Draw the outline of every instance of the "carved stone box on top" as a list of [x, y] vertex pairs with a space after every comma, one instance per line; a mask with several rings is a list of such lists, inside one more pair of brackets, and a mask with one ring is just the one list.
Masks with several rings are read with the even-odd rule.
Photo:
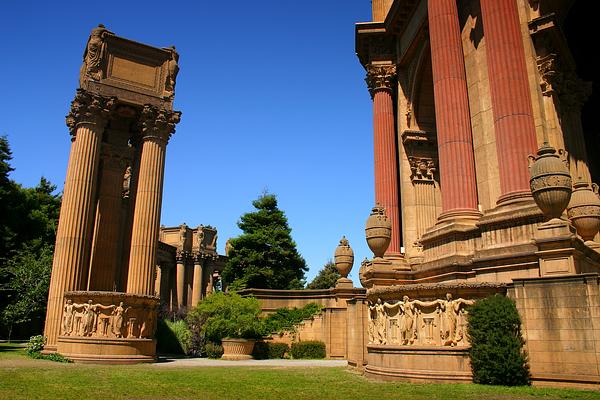
[[100, 25], [91, 32], [84, 54], [80, 75], [80, 86], [85, 90], [108, 97], [117, 97], [120, 101], [138, 105], [150, 104], [171, 111], [178, 68], [178, 55], [174, 47], [168, 48], [157, 48], [117, 36]]

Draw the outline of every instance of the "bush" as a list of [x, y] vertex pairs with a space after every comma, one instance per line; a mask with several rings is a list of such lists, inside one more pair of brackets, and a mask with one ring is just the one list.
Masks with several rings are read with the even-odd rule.
[[294, 326], [306, 319], [311, 318], [320, 312], [322, 308], [321, 305], [314, 303], [310, 303], [301, 308], [279, 308], [272, 314], [268, 316], [263, 320], [264, 330], [264, 334], [269, 334], [274, 332], [279, 333], [283, 331], [289, 331], [294, 330]]
[[521, 322], [514, 302], [507, 297], [497, 295], [478, 301], [472, 306], [468, 315], [468, 337], [471, 344], [470, 355], [474, 383], [512, 386], [530, 384], [529, 369], [527, 363], [527, 356], [523, 348], [524, 342], [521, 333]]
[[257, 341], [255, 344], [253, 352], [253, 357], [256, 359], [282, 359], [289, 350], [289, 346], [285, 343], [275, 343], [271, 342]]
[[221, 358], [221, 355], [222, 357], [224, 351], [222, 346], [213, 342], [207, 342], [204, 347], [204, 353], [208, 358], [215, 359]]
[[41, 335], [37, 335], [31, 337], [26, 347], [26, 354], [30, 357], [36, 359], [43, 359], [51, 361], [66, 363], [72, 362], [71, 360], [58, 353], [54, 353], [45, 355], [40, 352], [42, 351], [46, 341], [46, 337]]
[[291, 356], [295, 359], [322, 359], [326, 357], [326, 350], [325, 343], [321, 341], [305, 341], [303, 342], [297, 342], [292, 344], [291, 351]]
[[189, 354], [192, 342], [192, 334], [184, 320], [178, 320], [174, 322], [168, 320], [159, 320], [156, 334], [157, 342], [157, 349], [159, 353], [174, 354]]
[[188, 313], [188, 321], [195, 321], [194, 327], [194, 331], [208, 340], [215, 342], [219, 342], [224, 338], [244, 338], [249, 339], [260, 338], [263, 329], [259, 315], [261, 311], [259, 303], [257, 299], [253, 297], [242, 297], [235, 293], [228, 293], [218, 292], [209, 296], [198, 304], [199, 305]]

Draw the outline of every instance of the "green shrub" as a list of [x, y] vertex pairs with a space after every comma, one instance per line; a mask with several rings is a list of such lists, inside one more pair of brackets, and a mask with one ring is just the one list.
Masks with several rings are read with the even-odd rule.
[[512, 386], [530, 384], [529, 369], [527, 363], [527, 356], [523, 348], [524, 342], [521, 333], [521, 322], [514, 302], [507, 297], [496, 295], [476, 302], [469, 310], [468, 319], [468, 337], [471, 344], [470, 355], [474, 383]]
[[204, 347], [204, 353], [208, 358], [215, 359], [221, 358], [221, 355], [222, 357], [224, 351], [222, 346], [213, 342], [207, 342]]
[[292, 344], [291, 349], [291, 356], [295, 359], [321, 359], [326, 357], [326, 350], [325, 343], [321, 341], [305, 341], [303, 342], [297, 342]]
[[263, 319], [264, 331], [265, 334], [269, 334], [274, 332], [279, 333], [293, 330], [295, 325], [297, 325], [305, 319], [311, 318], [320, 312], [322, 308], [321, 305], [314, 303], [310, 303], [301, 308], [279, 308], [272, 314]]
[[178, 320], [174, 322], [167, 319], [168, 320], [159, 320], [156, 334], [157, 342], [157, 349], [159, 353], [174, 354], [188, 354], [191, 346], [191, 342], [192, 334], [184, 320]]
[[190, 311], [188, 315], [188, 320], [202, 321], [204, 323], [199, 324], [200, 334], [208, 340], [219, 343], [222, 338], [260, 338], [263, 329], [259, 315], [261, 311], [259, 303], [257, 299], [253, 297], [242, 297], [235, 293], [229, 293], [217, 292], [209, 296], [199, 303], [197, 307]]
[[51, 361], [66, 363], [72, 362], [71, 360], [58, 353], [47, 354], [47, 355], [41, 353], [46, 341], [46, 337], [41, 335], [37, 335], [31, 337], [26, 347], [26, 354], [30, 357], [36, 359], [43, 359]]
[[285, 357], [285, 354], [290, 350], [289, 346], [285, 343], [275, 343], [271, 342], [257, 341], [255, 344], [253, 352], [253, 357], [256, 359], [280, 359]]

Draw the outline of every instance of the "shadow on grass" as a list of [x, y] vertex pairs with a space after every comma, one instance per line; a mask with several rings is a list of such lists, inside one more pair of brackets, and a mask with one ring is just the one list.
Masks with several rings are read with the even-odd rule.
[[0, 343], [0, 352], [15, 352], [24, 350], [26, 346], [26, 343], [8, 343], [4, 342], [6, 343]]

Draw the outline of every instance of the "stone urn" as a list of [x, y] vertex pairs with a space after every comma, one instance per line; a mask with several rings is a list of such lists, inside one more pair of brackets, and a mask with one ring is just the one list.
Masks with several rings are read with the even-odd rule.
[[366, 222], [365, 234], [368, 246], [377, 258], [382, 258], [390, 243], [392, 230], [391, 222], [385, 212], [385, 208], [378, 204], [372, 209], [372, 211]]
[[255, 340], [253, 339], [231, 338], [222, 339], [223, 352], [222, 359], [229, 360], [243, 360], [252, 359], [252, 353], [254, 348]]
[[335, 265], [337, 270], [343, 278], [347, 278], [352, 268], [354, 260], [354, 254], [352, 249], [349, 244], [348, 240], [343, 236], [338, 245], [335, 251], [334, 255]]
[[590, 185], [584, 181], [579, 181], [575, 183], [572, 196], [567, 210], [569, 218], [576, 229], [578, 234], [586, 241], [591, 241], [598, 232], [600, 228], [600, 200], [598, 197], [598, 185], [594, 184]]
[[536, 157], [529, 156], [532, 162], [530, 166], [530, 187], [534, 200], [547, 219], [560, 218], [571, 198], [572, 186], [572, 181], [566, 159], [561, 159], [556, 150], [547, 143], [544, 143], [539, 149]]

